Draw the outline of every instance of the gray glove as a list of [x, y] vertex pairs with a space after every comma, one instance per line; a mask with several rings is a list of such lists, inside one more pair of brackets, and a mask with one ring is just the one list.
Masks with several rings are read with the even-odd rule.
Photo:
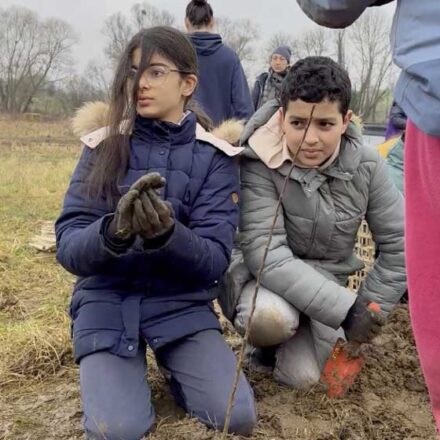
[[134, 232], [147, 240], [163, 236], [170, 232], [174, 226], [174, 214], [171, 204], [165, 201], [161, 200], [155, 189], [151, 188], [145, 188], [140, 192], [139, 197], [134, 201], [133, 228]]

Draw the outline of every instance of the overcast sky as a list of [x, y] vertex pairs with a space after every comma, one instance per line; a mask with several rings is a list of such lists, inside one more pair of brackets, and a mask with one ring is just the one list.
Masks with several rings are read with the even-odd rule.
[[[74, 51], [75, 60], [80, 69], [84, 67], [89, 60], [103, 56], [104, 37], [101, 32], [103, 23], [106, 18], [114, 13], [119, 11], [128, 13], [132, 5], [140, 0], [0, 0], [0, 7], [7, 7], [13, 5], [24, 6], [33, 10], [43, 17], [57, 17], [70, 23], [79, 35], [79, 42]], [[262, 39], [268, 38], [276, 32], [283, 32], [298, 35], [303, 31], [315, 26], [303, 13], [297, 5], [296, 0], [210, 0], [215, 15], [233, 18], [249, 18], [256, 22], [260, 27]], [[183, 24], [184, 12], [188, 0], [152, 0], [148, 2], [162, 9], [166, 9], [175, 15], [179, 25]], [[391, 17], [393, 12], [393, 4], [383, 7]]]

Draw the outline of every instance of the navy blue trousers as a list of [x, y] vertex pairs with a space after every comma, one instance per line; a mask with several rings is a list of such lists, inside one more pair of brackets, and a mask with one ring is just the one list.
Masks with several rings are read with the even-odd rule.
[[[154, 422], [155, 415], [151, 400], [151, 392], [145, 376], [147, 367], [144, 346], [135, 358], [123, 358], [107, 352], [98, 352], [84, 357], [80, 362], [80, 376], [81, 394], [84, 413], [84, 426], [88, 439], [125, 440], [139, 440], [150, 430]], [[163, 347], [156, 352], [156, 356], [161, 365], [170, 373], [170, 386], [177, 403], [189, 413], [211, 428], [223, 430], [228, 399], [236, 369], [236, 358], [218, 330], [205, 330]], [[242, 373], [238, 387], [229, 432], [241, 435], [250, 435], [256, 422], [256, 414], [253, 391]]]

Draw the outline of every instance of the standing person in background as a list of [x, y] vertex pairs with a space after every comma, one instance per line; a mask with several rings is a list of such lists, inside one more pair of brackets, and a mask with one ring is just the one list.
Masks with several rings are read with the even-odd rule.
[[187, 5], [186, 12], [185, 25], [197, 53], [199, 68], [199, 83], [195, 94], [195, 98], [216, 125], [227, 119], [235, 118], [247, 120], [253, 113], [253, 107], [249, 87], [241, 63], [237, 54], [222, 42], [222, 37], [213, 31], [215, 25], [212, 7], [206, 0], [193, 0]]
[[[430, 395], [433, 412], [439, 430], [440, 426], [440, 275], [438, 268], [440, 249], [440, 229], [437, 222], [440, 217], [440, 175], [438, 171], [440, 167], [440, 9], [438, 0], [398, 0], [392, 30], [392, 44], [394, 61], [402, 70], [395, 92], [395, 100], [409, 118], [406, 127], [404, 152], [406, 263], [407, 267], [410, 313], [418, 352]], [[391, 0], [297, 0], [304, 12], [318, 24], [334, 28], [342, 28], [350, 25], [370, 6], [379, 6]]]
[[270, 61], [270, 66], [268, 72], [264, 72], [258, 76], [254, 85], [252, 92], [252, 99], [255, 110], [259, 109], [262, 105], [268, 101], [279, 97], [282, 83], [289, 69], [290, 65], [291, 51], [288, 46], [281, 46], [273, 51]]

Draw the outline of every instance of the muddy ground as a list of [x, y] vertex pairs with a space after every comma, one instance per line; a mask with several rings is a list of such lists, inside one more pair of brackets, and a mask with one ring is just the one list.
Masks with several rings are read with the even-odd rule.
[[[351, 440], [365, 439], [390, 440], [414, 439], [434, 440], [436, 436], [427, 398], [427, 394], [419, 368], [409, 324], [406, 305], [401, 305], [396, 309], [377, 344], [369, 348], [366, 364], [358, 381], [348, 396], [342, 400], [329, 400], [319, 388], [307, 393], [299, 393], [274, 383], [271, 379], [257, 373], [248, 372], [258, 403], [259, 422], [252, 439]], [[4, 387], [2, 391], [0, 418], [0, 439], [82, 439], [81, 418], [78, 383], [78, 372], [68, 359], [65, 366], [53, 376], [40, 382], [27, 382]], [[187, 418], [183, 412], [174, 405], [166, 384], [158, 371], [150, 354], [149, 381], [152, 387], [155, 406], [158, 413], [156, 431], [150, 435], [150, 439], [214, 439], [219, 437], [196, 422]], [[236, 350], [239, 345], [239, 339], [231, 330], [231, 326], [225, 323], [225, 331], [229, 341]]]
[[[72, 360], [68, 318], [66, 314], [74, 279], [57, 265], [53, 256], [44, 257], [27, 245], [44, 221], [52, 221], [57, 217], [72, 170], [79, 157], [80, 149], [70, 133], [68, 121], [56, 123], [26, 123], [0, 118], [1, 138], [8, 138], [7, 144], [0, 142], [0, 440], [52, 440], [83, 439], [79, 393], [78, 371]], [[358, 381], [345, 400], [329, 400], [318, 387], [308, 393], [299, 393], [274, 383], [270, 378], [247, 371], [256, 395], [259, 419], [253, 438], [259, 440], [287, 439], [310, 440], [356, 440], [360, 439], [383, 440], [435, 440], [436, 436], [426, 391], [419, 367], [409, 323], [407, 308], [403, 304], [395, 310], [376, 345], [369, 347], [366, 364]], [[188, 418], [175, 405], [150, 352], [148, 381], [152, 388], [157, 417], [155, 432], [148, 438], [185, 440], [220, 439], [219, 435]], [[229, 325], [223, 320], [226, 338], [235, 351], [241, 341]], [[64, 140], [60, 144], [51, 142], [55, 133]], [[26, 137], [25, 141], [17, 142], [17, 137]], [[73, 145], [66, 147], [64, 139]]]

